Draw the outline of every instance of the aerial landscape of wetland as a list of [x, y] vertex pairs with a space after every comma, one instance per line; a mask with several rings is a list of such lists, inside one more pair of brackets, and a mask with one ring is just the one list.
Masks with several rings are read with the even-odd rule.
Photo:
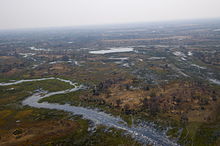
[[[155, 145], [199, 145], [204, 143], [216, 146], [219, 141], [219, 116], [220, 74], [219, 65], [220, 53], [219, 46], [220, 31], [216, 31], [220, 25], [220, 21], [213, 20], [208, 23], [203, 21], [199, 22], [172, 23], [165, 25], [138, 24], [127, 27], [123, 25], [119, 25], [97, 29], [80, 29], [70, 28], [66, 30], [61, 29], [55, 30], [39, 30], [40, 34], [30, 30], [17, 32], [16, 34], [9, 32], [1, 32], [0, 39], [1, 56], [0, 89], [1, 94], [0, 103], [0, 122], [1, 138], [0, 145], [8, 145], [19, 144], [23, 145], [34, 144], [64, 144], [73, 143], [77, 145], [99, 145], [125, 144], [140, 145], [144, 144]], [[115, 37], [119, 32], [121, 37]]]
[[213, 14], [220, 14], [218, 0], [210, 0], [213, 2], [194, 0], [190, 1], [158, 0], [136, 0], [111, 0], [76, 1], [42, 0], [36, 1], [32, 0], [10, 1], [0, 1], [0, 135], [0, 146], [220, 146], [220, 140], [220, 20], [220, 16]]

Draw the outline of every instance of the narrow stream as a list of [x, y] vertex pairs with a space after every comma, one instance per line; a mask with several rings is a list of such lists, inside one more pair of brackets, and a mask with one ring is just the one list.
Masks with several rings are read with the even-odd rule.
[[127, 123], [120, 118], [121, 117], [116, 117], [99, 111], [95, 109], [91, 109], [83, 107], [73, 106], [68, 104], [60, 105], [60, 104], [44, 102], [40, 103], [38, 102], [40, 99], [54, 95], [60, 94], [64, 94], [76, 91], [84, 88], [83, 84], [78, 86], [70, 80], [66, 80], [58, 78], [50, 77], [52, 78], [33, 79], [27, 80], [22, 80], [9, 83], [0, 83], [0, 86], [6, 86], [18, 84], [25, 82], [41, 81], [46, 80], [55, 79], [68, 83], [73, 86], [73, 88], [61, 91], [53, 92], [39, 91], [28, 97], [24, 100], [22, 102], [23, 105], [27, 105], [32, 107], [39, 108], [53, 109], [66, 111], [74, 114], [81, 115], [86, 119], [93, 121], [96, 124], [101, 124], [110, 127], [112, 127], [125, 130], [126, 131], [132, 135], [132, 137], [141, 142], [144, 144], [150, 144], [158, 146], [158, 145], [165, 146], [172, 146], [179, 145], [174, 142], [168, 139], [168, 137], [164, 134], [166, 133], [156, 131], [156, 129], [150, 126], [136, 126], [134, 125], [130, 127], [125, 124]]

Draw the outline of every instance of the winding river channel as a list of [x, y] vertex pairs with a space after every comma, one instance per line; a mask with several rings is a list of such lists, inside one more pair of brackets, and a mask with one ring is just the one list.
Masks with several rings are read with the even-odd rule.
[[159, 132], [152, 126], [141, 126], [139, 125], [127, 126], [126, 122], [121, 119], [120, 117], [116, 117], [106, 113], [99, 111], [95, 109], [91, 109], [83, 107], [73, 106], [68, 104], [60, 105], [60, 104], [44, 102], [40, 103], [38, 102], [40, 99], [54, 95], [60, 94], [64, 94], [77, 91], [78, 90], [84, 89], [86, 88], [82, 85], [78, 85], [69, 80], [66, 80], [58, 78], [51, 77], [51, 78], [32, 79], [28, 80], [21, 80], [8, 83], [0, 83], [0, 86], [6, 86], [24, 83], [25, 82], [30, 82], [47, 80], [56, 79], [74, 86], [70, 89], [54, 92], [40, 91], [40, 90], [28, 97], [24, 100], [22, 102], [23, 105], [27, 105], [32, 107], [39, 108], [53, 109], [65, 111], [72, 113], [76, 115], [82, 115], [83, 117], [84, 118], [92, 121], [96, 124], [101, 124], [106, 126], [124, 130], [130, 134], [132, 135], [132, 137], [141, 142], [144, 144], [150, 144], [158, 146], [158, 145], [165, 146], [172, 146], [179, 145], [174, 142], [168, 139], [168, 138], [164, 132]]

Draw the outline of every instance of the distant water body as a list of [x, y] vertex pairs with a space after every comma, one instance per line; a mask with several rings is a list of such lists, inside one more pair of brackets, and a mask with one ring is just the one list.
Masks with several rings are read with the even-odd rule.
[[100, 54], [100, 55], [104, 54], [115, 53], [130, 52], [134, 51], [134, 49], [129, 47], [125, 48], [121, 47], [117, 48], [112, 48], [104, 50], [89, 51], [90, 54]]

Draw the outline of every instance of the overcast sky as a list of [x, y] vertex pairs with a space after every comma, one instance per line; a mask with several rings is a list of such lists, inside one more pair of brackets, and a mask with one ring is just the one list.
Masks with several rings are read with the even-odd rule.
[[159, 21], [170, 20], [182, 19], [207, 18], [215, 18], [220, 17], [220, 0], [0, 0], [0, 29], [9, 29], [20, 28], [39, 27], [62, 26], [91, 25], [89, 24], [112, 24], [116, 23], [137, 22]]

